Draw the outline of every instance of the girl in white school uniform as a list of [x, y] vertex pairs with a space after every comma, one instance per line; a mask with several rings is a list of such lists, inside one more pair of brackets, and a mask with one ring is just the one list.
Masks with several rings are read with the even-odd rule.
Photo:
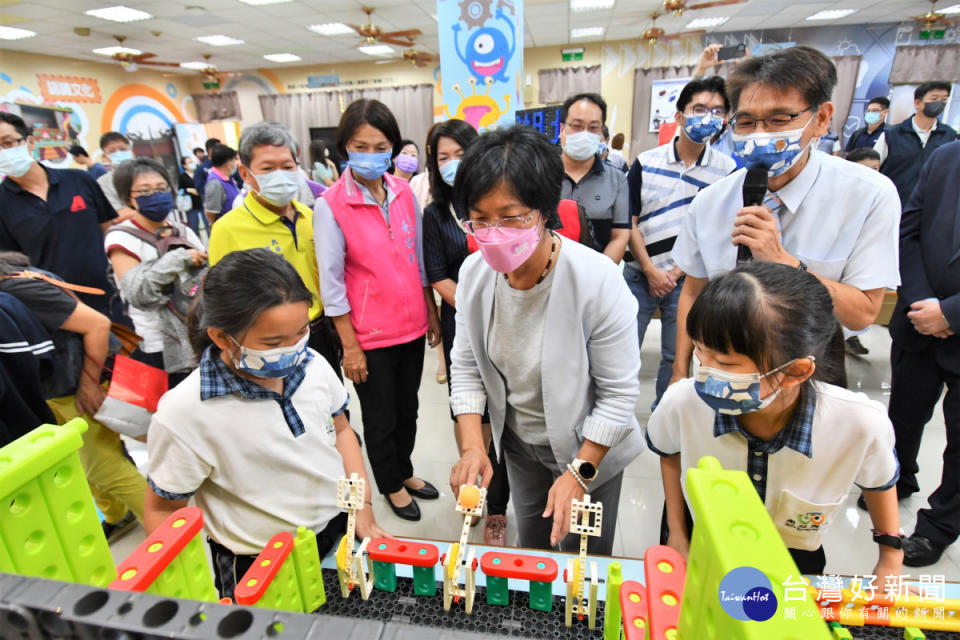
[[717, 457], [725, 469], [746, 470], [801, 572], [822, 575], [826, 561], [822, 543], [854, 484], [862, 488], [873, 524], [879, 557], [873, 572], [879, 590], [888, 576], [900, 576], [903, 553], [895, 485], [900, 471], [894, 451], [894, 434], [884, 406], [865, 395], [817, 381], [829, 373], [822, 370], [823, 356], [836, 325], [831, 298], [826, 288], [811, 273], [775, 263], [751, 262], [709, 282], [692, 307], [686, 323], [701, 365], [696, 376], [671, 385], [649, 420], [647, 442], [660, 457], [666, 504], [664, 543], [687, 555], [692, 524], [685, 500], [685, 472], [706, 455]]
[[[199, 301], [191, 312], [190, 326], [201, 365], [162, 398], [148, 433], [149, 469], [144, 522], [148, 534], [193, 496], [203, 512], [215, 570], [215, 583], [222, 597], [232, 597], [234, 587], [272, 536], [304, 525], [316, 532], [321, 557], [346, 533], [346, 515], [336, 505], [338, 478], [355, 473], [367, 479], [359, 443], [344, 414], [350, 397], [325, 359], [307, 347], [311, 295], [292, 266], [283, 257], [264, 248], [230, 253], [208, 271]], [[367, 482], [364, 508], [357, 512], [357, 536], [387, 536], [374, 521]]]

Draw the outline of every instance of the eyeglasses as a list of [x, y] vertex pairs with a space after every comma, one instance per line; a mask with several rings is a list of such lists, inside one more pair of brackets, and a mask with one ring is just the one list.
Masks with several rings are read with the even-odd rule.
[[472, 235], [479, 231], [497, 227], [516, 229], [524, 228], [533, 220], [535, 211], [531, 210], [524, 214], [519, 216], [505, 217], [496, 222], [474, 221], [469, 220], [461, 222], [463, 229], [468, 233]]
[[727, 112], [725, 108], [719, 107], [709, 108], [698, 106], [692, 108], [689, 115], [698, 116], [698, 117], [710, 114], [714, 116], [722, 118], [726, 117]]
[[764, 118], [759, 119], [748, 116], [734, 116], [730, 123], [734, 133], [743, 134], [750, 133], [754, 131], [759, 123], [763, 121], [764, 131], [779, 131], [783, 130], [787, 127], [797, 118], [801, 115], [809, 111], [817, 112], [820, 105], [815, 105], [798, 112], [792, 113], [787, 113], [773, 114]]
[[4, 150], [13, 148], [21, 144], [26, 139], [22, 138], [18, 138], [18, 139], [11, 141], [0, 142], [0, 149], [4, 149]]
[[131, 195], [135, 197], [147, 197], [159, 193], [169, 192], [170, 188], [165, 186], [161, 188], [147, 188], [134, 191], [131, 191]]
[[597, 135], [602, 135], [602, 125], [593, 125], [586, 127], [581, 123], [576, 123], [564, 122], [566, 128], [572, 133], [578, 133], [586, 130]]

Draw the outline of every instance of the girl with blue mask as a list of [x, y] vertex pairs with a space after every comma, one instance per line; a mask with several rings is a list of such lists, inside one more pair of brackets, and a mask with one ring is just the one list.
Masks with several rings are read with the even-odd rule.
[[710, 281], [695, 301], [687, 317], [687, 331], [693, 341], [700, 366], [694, 376], [670, 386], [648, 422], [647, 441], [660, 457], [666, 502], [663, 541], [684, 554], [688, 553], [692, 523], [687, 514], [682, 478], [704, 455], [718, 458], [725, 469], [745, 470], [801, 573], [823, 573], [827, 561], [822, 547], [825, 533], [839, 516], [854, 484], [863, 490], [879, 549], [877, 565], [862, 570], [881, 579], [900, 576], [903, 554], [895, 484], [900, 473], [894, 450], [894, 434], [884, 406], [864, 395], [822, 382], [830, 374], [823, 368], [836, 324], [830, 293], [814, 275], [783, 264], [753, 261]]
[[338, 480], [353, 475], [365, 482], [362, 507], [357, 511], [356, 535], [375, 538], [388, 535], [375, 522], [370, 501], [371, 490], [358, 441], [344, 413], [350, 397], [327, 361], [305, 346], [310, 330], [309, 310], [312, 296], [291, 264], [283, 256], [263, 248], [231, 252], [209, 270], [198, 301], [188, 318], [194, 347], [200, 359], [199, 367], [165, 396], [154, 416], [149, 437], [149, 486], [144, 505], [144, 525], [149, 533], [192, 497], [204, 512], [219, 595], [232, 598], [233, 590], [272, 536], [304, 526], [315, 534], [321, 558], [346, 535], [347, 516], [337, 505]]

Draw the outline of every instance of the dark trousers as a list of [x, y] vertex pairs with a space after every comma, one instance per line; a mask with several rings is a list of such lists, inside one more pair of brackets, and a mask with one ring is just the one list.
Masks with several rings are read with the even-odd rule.
[[[226, 547], [208, 538], [207, 540], [211, 553], [215, 585], [221, 598], [233, 598], [235, 589], [238, 583], [256, 559], [255, 555], [236, 555]], [[346, 512], [341, 512], [330, 521], [324, 529], [316, 534], [319, 556], [321, 560], [346, 532], [347, 516]]]
[[413, 466], [410, 458], [415, 444], [418, 413], [418, 394], [423, 368], [425, 340], [422, 336], [408, 343], [365, 351], [368, 373], [367, 382], [354, 385], [361, 406], [364, 436], [368, 456], [377, 486], [381, 494], [389, 494], [402, 490], [404, 480], [413, 476]]
[[342, 366], [342, 347], [339, 336], [334, 327], [332, 319], [326, 316], [319, 316], [310, 326], [310, 337], [308, 341], [308, 346], [319, 353], [329, 363], [341, 382], [343, 381]]
[[916, 475], [919, 469], [917, 458], [924, 428], [931, 418], [942, 391], [946, 387], [943, 405], [947, 444], [943, 454], [943, 466], [940, 486], [928, 497], [930, 508], [919, 509], [915, 533], [944, 546], [952, 543], [960, 533], [960, 375], [945, 370], [938, 363], [935, 343], [918, 353], [904, 351], [894, 342], [891, 349], [891, 391], [888, 414], [893, 424], [896, 438], [896, 451], [900, 467], [900, 476], [897, 486], [898, 497], [905, 497], [919, 490]]

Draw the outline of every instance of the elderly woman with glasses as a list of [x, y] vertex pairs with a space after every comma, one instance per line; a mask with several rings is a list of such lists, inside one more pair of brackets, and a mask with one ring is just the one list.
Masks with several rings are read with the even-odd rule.
[[504, 456], [516, 513], [520, 547], [576, 549], [577, 536], [568, 536], [571, 502], [587, 494], [604, 505], [602, 536], [590, 539], [590, 553], [611, 554], [623, 469], [645, 448], [634, 413], [638, 395], [639, 346], [636, 339], [637, 304], [616, 266], [605, 256], [556, 234], [563, 165], [550, 142], [533, 129], [517, 126], [485, 134], [470, 144], [462, 160], [453, 189], [455, 207], [466, 231], [475, 238], [480, 251], [468, 257], [461, 268], [457, 294], [456, 336], [452, 354], [452, 407], [456, 417], [462, 456], [451, 471], [451, 487], [456, 494], [462, 484], [489, 483], [493, 470], [482, 438], [481, 415], [487, 405], [498, 455]]

